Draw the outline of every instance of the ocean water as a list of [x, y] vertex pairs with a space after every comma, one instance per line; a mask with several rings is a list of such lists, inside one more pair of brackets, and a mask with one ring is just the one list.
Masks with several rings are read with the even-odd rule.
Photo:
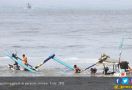
[[[118, 11], [106, 10], [83, 10], [85, 11], [77, 10], [56, 10], [34, 9], [29, 9], [31, 10], [21, 8], [17, 9], [11, 9], [0, 9], [0, 66], [0, 72], [6, 71], [6, 74], [0, 74], [4, 76], [9, 75], [13, 76], [16, 75], [23, 75], [22, 73], [16, 74], [10, 73], [7, 66], [10, 63], [14, 63], [8, 58], [7, 58], [4, 52], [17, 52], [18, 56], [21, 56], [24, 52], [28, 58], [28, 62], [34, 66], [40, 64], [46, 58], [50, 55], [54, 53], [56, 54], [56, 57], [72, 65], [77, 64], [82, 68], [86, 68], [92, 63], [97, 62], [101, 54], [104, 53], [108, 54], [110, 57], [118, 60], [120, 51], [121, 49], [118, 47], [121, 45], [122, 37], [124, 40], [122, 51], [123, 51], [121, 59], [129, 61], [130, 65], [132, 65], [131, 57], [132, 51], [132, 10], [122, 10]], [[52, 68], [54, 74], [56, 69], [59, 76], [61, 70], [65, 69], [65, 67], [57, 63], [50, 59], [45, 65], [40, 68], [40, 73], [42, 69], [42, 71], [46, 72], [48, 68]], [[40, 75], [46, 75], [41, 73], [33, 75], [35, 76]], [[50, 72], [48, 75], [52, 75]], [[65, 73], [61, 74], [62, 75]], [[29, 75], [31, 74], [26, 74]]]

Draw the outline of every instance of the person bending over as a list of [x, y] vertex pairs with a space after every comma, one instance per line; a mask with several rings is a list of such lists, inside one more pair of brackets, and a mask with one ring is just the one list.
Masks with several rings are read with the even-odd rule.
[[80, 73], [81, 71], [81, 69], [76, 65], [74, 65], [75, 74], [76, 73]]

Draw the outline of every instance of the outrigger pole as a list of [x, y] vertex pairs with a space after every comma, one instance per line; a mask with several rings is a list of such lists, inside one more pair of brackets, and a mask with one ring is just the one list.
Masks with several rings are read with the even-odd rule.
[[99, 59], [99, 61], [92, 65], [83, 70], [84, 71], [91, 68], [92, 67], [98, 64], [98, 63], [102, 63], [107, 59]]
[[41, 66], [51, 59], [56, 55], [54, 54], [48, 57], [48, 58], [43, 61], [44, 62], [40, 64], [35, 67], [35, 69], [39, 68]]

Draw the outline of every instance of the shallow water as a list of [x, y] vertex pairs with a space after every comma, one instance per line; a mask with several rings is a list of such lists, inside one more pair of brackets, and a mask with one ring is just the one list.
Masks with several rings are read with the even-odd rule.
[[[120, 50], [119, 47], [121, 43], [122, 38], [126, 38], [125, 39], [123, 47], [122, 60], [128, 60], [132, 66], [131, 58], [132, 44], [132, 17], [132, 11], [128, 10], [129, 11], [105, 11], [101, 10], [97, 11], [89, 11], [91, 10], [83, 11], [57, 11], [51, 10], [33, 9], [29, 10], [20, 8], [21, 9], [3, 9], [5, 10], [0, 9], [0, 52], [1, 59], [0, 67], [1, 65], [0, 72], [8, 70], [6, 74], [0, 74], [1, 76], [8, 75], [12, 76], [17, 75], [24, 75], [21, 73], [10, 74], [7, 65], [13, 62], [7, 58], [5, 59], [4, 51], [17, 52], [20, 57], [24, 52], [28, 57], [28, 61], [34, 66], [41, 63], [46, 58], [50, 55], [54, 53], [56, 54], [56, 57], [72, 65], [77, 64], [82, 68], [89, 66], [89, 64], [96, 62], [100, 56], [101, 53], [105, 53], [111, 56], [111, 58], [118, 59]], [[50, 68], [54, 70], [59, 73], [57, 68], [61, 68], [63, 70], [65, 67], [53, 61], [49, 61], [41, 68], [44, 73], [46, 69]], [[33, 76], [42, 75], [43, 73], [39, 74], [32, 74]], [[53, 73], [49, 73], [50, 76]], [[30, 75], [29, 73], [25, 74]], [[42, 69], [45, 68], [45, 70]]]

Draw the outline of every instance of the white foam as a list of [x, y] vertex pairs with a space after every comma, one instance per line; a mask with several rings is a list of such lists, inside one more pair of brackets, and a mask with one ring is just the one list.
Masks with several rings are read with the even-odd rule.
[[73, 57], [69, 58], [64, 58], [63, 61], [74, 63], [93, 63], [98, 62], [98, 59], [96, 58], [76, 58], [78, 57], [74, 58], [76, 57]]
[[7, 57], [0, 57], [0, 59], [8, 59], [10, 57], [5, 56]]

